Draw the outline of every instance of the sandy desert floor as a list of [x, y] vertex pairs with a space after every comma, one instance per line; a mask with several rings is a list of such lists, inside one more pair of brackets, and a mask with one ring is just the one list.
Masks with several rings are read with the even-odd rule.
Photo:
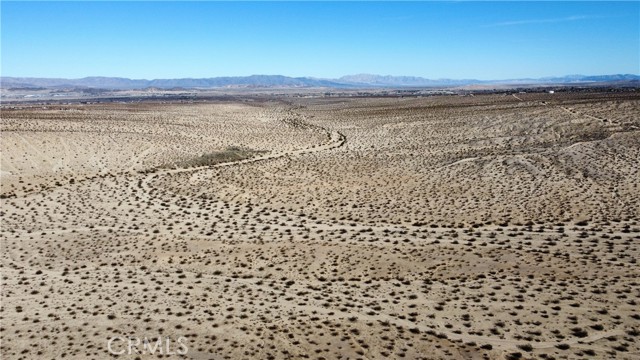
[[[194, 359], [509, 359], [640, 358], [640, 111], [640, 93], [630, 92], [367, 98], [254, 98], [186, 104], [153, 102], [58, 105], [3, 105], [1, 129], [1, 256], [0, 351], [3, 359], [189, 358]], [[152, 352], [135, 342], [130, 352], [123, 338], [161, 340], [163, 347]], [[180, 338], [188, 352], [178, 354], [175, 342]]]

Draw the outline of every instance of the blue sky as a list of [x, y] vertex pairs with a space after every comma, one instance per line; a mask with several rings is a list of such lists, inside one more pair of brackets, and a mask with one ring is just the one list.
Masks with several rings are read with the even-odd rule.
[[133, 78], [164, 78], [238, 76], [257, 74], [273, 74], [330, 78], [359, 73], [421, 76], [431, 78], [499, 79], [579, 74], [640, 73], [640, 2], [278, 2], [1, 2], [1, 71], [3, 76], [21, 76], [77, 78], [87, 76], [117, 76]]

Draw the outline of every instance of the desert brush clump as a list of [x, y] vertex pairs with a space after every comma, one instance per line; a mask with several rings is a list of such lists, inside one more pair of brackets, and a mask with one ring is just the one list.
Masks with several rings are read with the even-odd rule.
[[207, 166], [211, 166], [223, 163], [229, 163], [250, 158], [257, 155], [265, 153], [262, 151], [258, 151], [236, 146], [230, 146], [222, 150], [206, 153], [199, 156], [160, 166], [160, 168], [191, 168]]

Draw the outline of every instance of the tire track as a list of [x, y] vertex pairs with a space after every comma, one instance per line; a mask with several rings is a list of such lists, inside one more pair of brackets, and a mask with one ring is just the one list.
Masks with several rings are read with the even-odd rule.
[[141, 186], [144, 192], [148, 194], [151, 190], [150, 182], [157, 178], [164, 176], [183, 173], [191, 173], [206, 170], [233, 166], [237, 166], [287, 157], [312, 153], [331, 150], [343, 146], [346, 142], [346, 137], [338, 131], [331, 131], [323, 127], [311, 124], [303, 120], [305, 117], [289, 108], [288, 113], [294, 116], [293, 120], [289, 119], [281, 120], [285, 123], [294, 127], [305, 129], [312, 129], [316, 131], [322, 132], [327, 136], [327, 141], [322, 144], [291, 151], [272, 152], [264, 155], [240, 160], [189, 168], [182, 168], [162, 170], [149, 173], [141, 182]]

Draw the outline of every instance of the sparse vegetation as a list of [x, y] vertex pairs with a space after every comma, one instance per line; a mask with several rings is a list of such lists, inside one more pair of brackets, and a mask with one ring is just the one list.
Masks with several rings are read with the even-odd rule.
[[637, 133], [640, 99], [636, 93], [596, 93], [518, 94], [519, 99], [501, 94], [415, 97], [312, 97], [250, 95], [194, 103], [172, 99], [134, 103], [2, 105], [2, 188], [0, 341], [3, 358], [105, 358], [105, 338], [132, 334], [187, 337], [190, 349], [203, 357], [284, 359], [523, 358], [623, 357], [638, 353], [638, 266], [640, 237], [638, 175], [640, 153]]

